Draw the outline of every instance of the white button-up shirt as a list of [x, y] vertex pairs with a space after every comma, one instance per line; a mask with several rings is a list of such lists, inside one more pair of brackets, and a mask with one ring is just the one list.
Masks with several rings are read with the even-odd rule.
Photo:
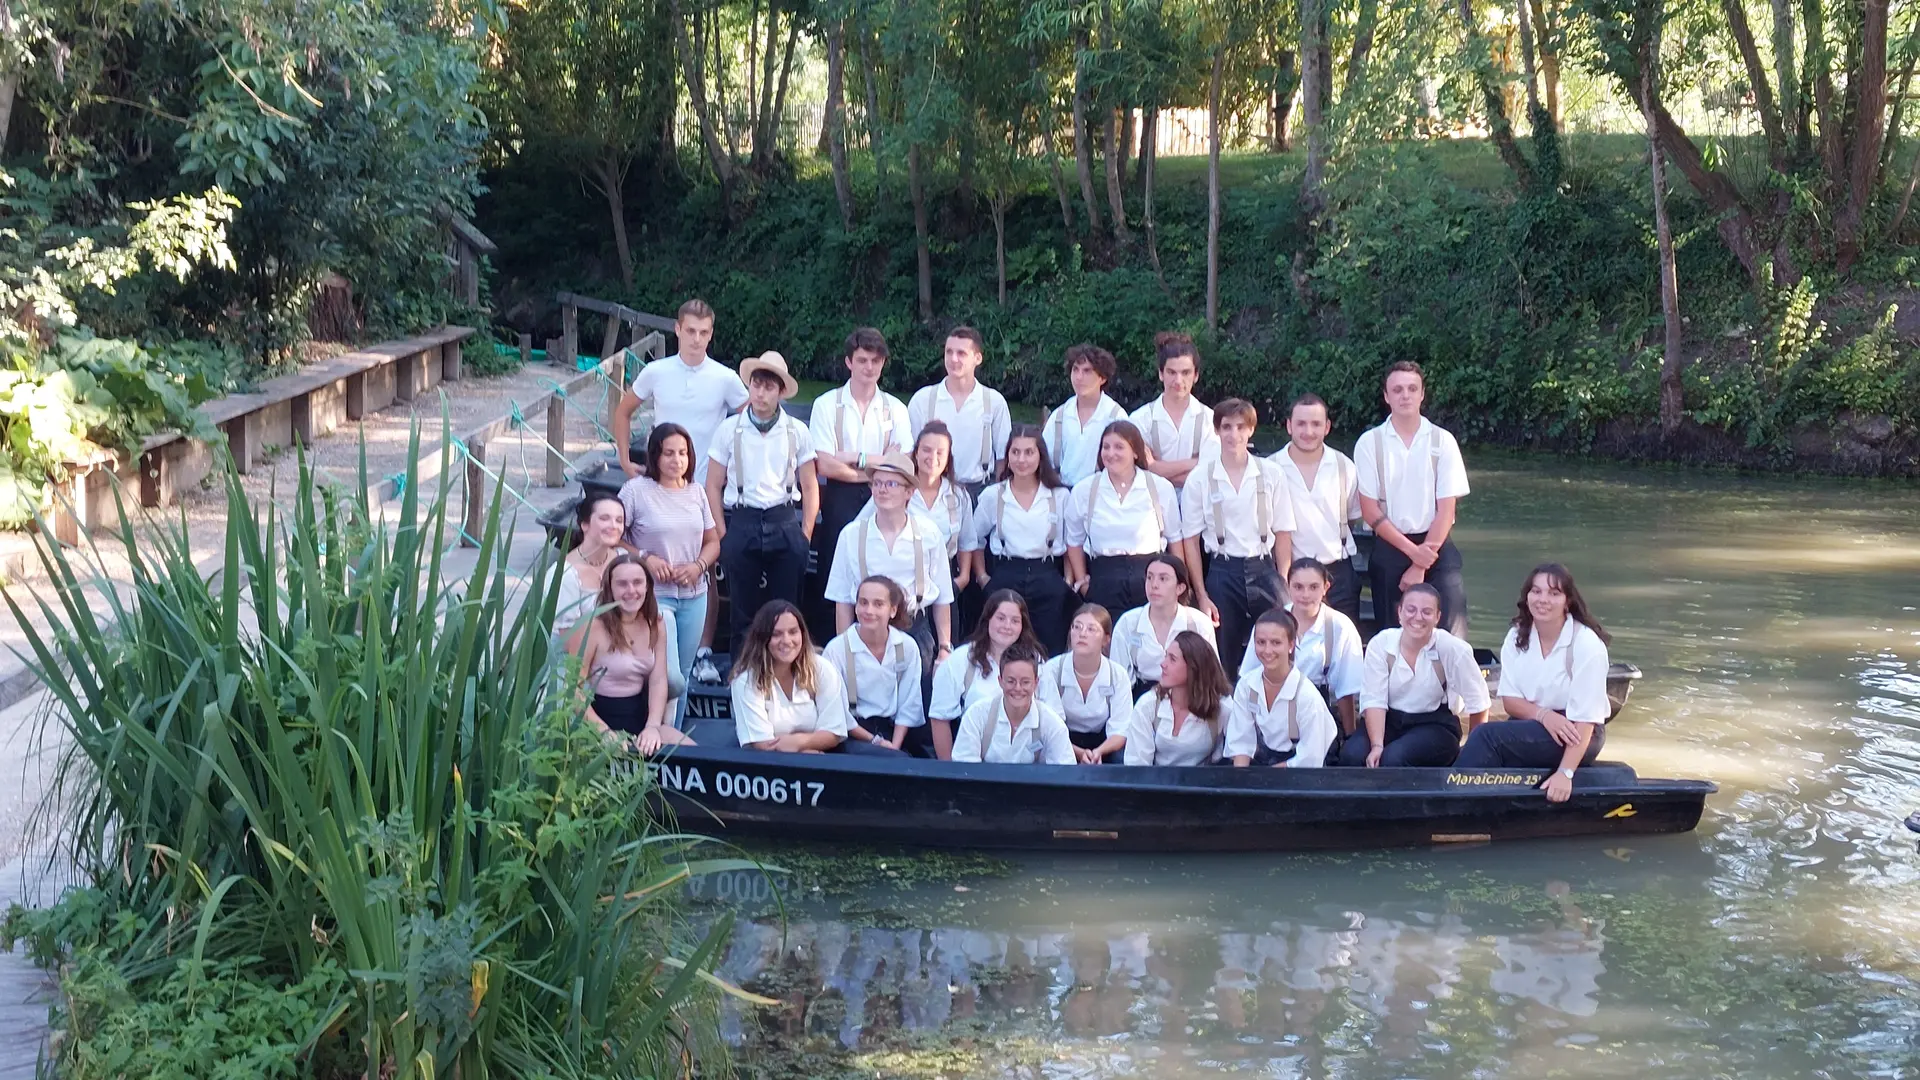
[[824, 658], [841, 674], [852, 716], [872, 719], [889, 718], [899, 728], [923, 727], [925, 720], [921, 681], [922, 662], [919, 646], [912, 636], [889, 626], [887, 641], [880, 658], [876, 658], [869, 647], [859, 638], [859, 626], [855, 624], [831, 641], [823, 653]]
[[1610, 663], [1607, 646], [1591, 628], [1569, 618], [1549, 653], [1542, 656], [1537, 632], [1530, 634], [1526, 650], [1516, 646], [1518, 628], [1510, 628], [1502, 645], [1499, 687], [1502, 696], [1520, 698], [1560, 713], [1575, 722], [1606, 723], [1611, 709], [1606, 687]]
[[[1300, 627], [1293, 654], [1293, 666], [1316, 686], [1327, 686], [1335, 701], [1361, 692], [1364, 676], [1363, 638], [1348, 616], [1323, 603], [1319, 615], [1311, 626]], [[1250, 633], [1238, 675], [1257, 674], [1263, 667], [1253, 649], [1253, 637]], [[1286, 609], [1292, 613], [1294, 605], [1287, 603]]]
[[1101, 657], [1098, 672], [1083, 693], [1073, 666], [1075, 660], [1070, 652], [1049, 659], [1040, 671], [1038, 698], [1061, 712], [1070, 731], [1086, 734], [1107, 731], [1115, 735], [1123, 732], [1133, 704], [1131, 678], [1123, 667], [1108, 657]]
[[1181, 493], [1183, 524], [1187, 537], [1200, 537], [1207, 552], [1237, 559], [1273, 555], [1276, 533], [1293, 531], [1295, 520], [1287, 485], [1278, 466], [1266, 459], [1250, 456], [1237, 488], [1220, 457], [1211, 457], [1190, 473]]
[[1485, 679], [1466, 642], [1441, 629], [1435, 629], [1427, 647], [1421, 651], [1417, 663], [1409, 667], [1399, 649], [1402, 628], [1389, 628], [1378, 633], [1366, 646], [1363, 683], [1359, 703], [1361, 709], [1390, 708], [1410, 713], [1428, 712], [1445, 707], [1461, 715], [1486, 711], [1491, 703]]
[[1031, 703], [1028, 714], [1016, 729], [1008, 722], [1001, 694], [995, 692], [991, 698], [972, 704], [961, 718], [952, 749], [952, 760], [959, 762], [978, 762], [1002, 764], [1034, 764], [1073, 765], [1076, 759], [1064, 720], [1055, 709], [1036, 700]]
[[1295, 669], [1290, 673], [1270, 702], [1264, 678], [1260, 671], [1241, 678], [1235, 688], [1233, 723], [1227, 733], [1227, 757], [1254, 756], [1261, 742], [1280, 754], [1291, 748], [1297, 750], [1288, 767], [1321, 767], [1339, 729], [1319, 692]]
[[813, 446], [821, 454], [855, 453], [876, 456], [889, 451], [908, 452], [911, 446], [911, 426], [905, 405], [892, 395], [876, 388], [873, 398], [862, 409], [848, 385], [843, 385], [816, 398], [810, 414], [809, 427]]
[[1364, 433], [1356, 443], [1354, 460], [1359, 494], [1384, 503], [1387, 518], [1405, 534], [1425, 533], [1433, 524], [1437, 499], [1464, 497], [1471, 490], [1456, 438], [1423, 417], [1411, 444], [1402, 439], [1389, 421]]
[[1109, 396], [1103, 393], [1086, 424], [1080, 422], [1077, 396], [1069, 399], [1050, 414], [1043, 428], [1043, 437], [1050, 457], [1064, 482], [1070, 487], [1100, 469], [1099, 455], [1101, 439], [1107, 425], [1113, 421], [1129, 419], [1126, 411]]
[[974, 388], [957, 407], [944, 380], [916, 391], [908, 405], [910, 423], [915, 439], [931, 420], [938, 419], [947, 425], [952, 437], [951, 455], [956, 476], [966, 485], [990, 480], [997, 462], [1004, 459], [1012, 425], [1010, 413], [1006, 400], [1000, 392], [977, 381]]
[[755, 687], [752, 672], [742, 671], [731, 683], [731, 701], [738, 739], [742, 747], [796, 733], [830, 732], [845, 738], [848, 730], [848, 703], [839, 672], [833, 665], [816, 656], [811, 658], [817, 692], [809, 694], [796, 683], [793, 696], [789, 697], [776, 679], [765, 693]]
[[972, 533], [960, 546], [968, 551], [987, 550], [999, 557], [1025, 559], [1053, 557], [1064, 554], [1067, 545], [1064, 518], [1071, 493], [1067, 488], [1036, 489], [1030, 506], [1022, 507], [1010, 488], [1011, 481], [1002, 481], [983, 490], [971, 516]]
[[725, 507], [744, 506], [760, 510], [783, 505], [801, 498], [797, 485], [798, 469], [815, 458], [815, 450], [807, 428], [783, 409], [773, 427], [763, 434], [753, 425], [745, 411], [728, 417], [716, 428], [709, 458], [729, 470], [722, 496]]
[[[966, 491], [943, 479], [931, 506], [927, 502], [921, 491], [915, 488], [909, 498], [908, 511], [922, 517], [939, 531], [942, 546], [950, 558], [962, 550], [975, 529], [973, 503]], [[857, 522], [872, 519], [877, 509], [870, 499], [853, 520]]]
[[1234, 704], [1229, 697], [1220, 701], [1221, 714], [1216, 724], [1210, 725], [1200, 717], [1190, 714], [1176, 735], [1173, 724], [1173, 707], [1170, 700], [1163, 700], [1157, 691], [1148, 691], [1137, 700], [1128, 724], [1123, 761], [1127, 765], [1196, 766], [1218, 762], [1223, 755], [1225, 731], [1233, 725]]
[[1157, 461], [1180, 461], [1217, 455], [1219, 448], [1213, 409], [1191, 396], [1182, 417], [1176, 422], [1166, 406], [1163, 394], [1148, 404], [1133, 411], [1129, 418], [1141, 431], [1147, 445]]
[[936, 719], [951, 720], [958, 718], [971, 706], [999, 695], [997, 664], [989, 658], [987, 672], [983, 675], [973, 661], [973, 647], [970, 642], [961, 644], [935, 669], [932, 682], [932, 695], [928, 705], [928, 715]]
[[952, 572], [939, 529], [922, 514], [909, 511], [902, 531], [889, 543], [876, 519], [852, 522], [841, 531], [824, 595], [826, 599], [838, 603], [854, 604], [859, 584], [866, 576], [883, 575], [895, 581], [905, 591], [915, 612], [936, 604], [953, 603]]
[[1184, 538], [1177, 495], [1172, 483], [1139, 467], [1124, 499], [1119, 495], [1105, 469], [1083, 480], [1072, 489], [1064, 519], [1067, 545], [1081, 547], [1089, 557], [1099, 557], [1155, 554], [1167, 550]]
[[1216, 633], [1211, 619], [1198, 609], [1184, 604], [1177, 606], [1173, 620], [1164, 638], [1157, 636], [1146, 605], [1124, 612], [1114, 624], [1109, 656], [1135, 679], [1157, 681], [1160, 677], [1162, 665], [1169, 643], [1182, 631], [1190, 630], [1200, 634], [1217, 653]]
[[1331, 564], [1350, 557], [1357, 551], [1349, 523], [1360, 518], [1356, 466], [1347, 456], [1330, 447], [1323, 448], [1323, 456], [1310, 483], [1284, 447], [1268, 459], [1279, 466], [1287, 484], [1295, 522], [1292, 539], [1293, 556], [1311, 557], [1323, 563]]
[[687, 428], [692, 444], [693, 483], [703, 483], [715, 432], [724, 418], [747, 404], [749, 392], [737, 372], [709, 356], [698, 365], [690, 367], [676, 354], [647, 363], [635, 378], [631, 390], [640, 400], [652, 402], [656, 423], [670, 421]]

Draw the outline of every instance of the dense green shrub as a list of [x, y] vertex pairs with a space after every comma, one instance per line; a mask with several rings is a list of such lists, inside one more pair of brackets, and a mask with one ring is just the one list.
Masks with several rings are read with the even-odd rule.
[[[187, 1022], [197, 1072], [144, 1041], [196, 1001], [270, 1044], [255, 1065], [267, 1074], [339, 1034], [355, 1058], [334, 1075], [662, 1075], [687, 1051], [713, 1053], [710, 987], [699, 979], [730, 931], [724, 918], [697, 934], [680, 917], [677, 884], [689, 873], [741, 864], [688, 861], [689, 841], [657, 820], [650, 778], [580, 720], [577, 674], [548, 644], [558, 581], [553, 559], [538, 560], [524, 602], [515, 603], [497, 493], [470, 577], [444, 585], [440, 559], [461, 528], [447, 519], [448, 476], [424, 497], [410, 475], [402, 505], [375, 513], [359, 485], [345, 498], [318, 488], [304, 460], [290, 515], [252, 504], [229, 470], [226, 558], [210, 584], [194, 566], [183, 533], [169, 529], [148, 547], [124, 524], [130, 583], [96, 612], [80, 589], [102, 571], [46, 549], [57, 602], [44, 635], [33, 632], [11, 591], [7, 603], [29, 634], [34, 671], [53, 692], [62, 760], [38, 827], [92, 879], [48, 916], [13, 915], [8, 925], [45, 962], [108, 961], [120, 980], [85, 965], [68, 980], [62, 1070], [173, 1063], [184, 1077], [234, 1075], [213, 1049], [235, 1033]], [[101, 999], [136, 1003], [126, 1017], [101, 1016]]]

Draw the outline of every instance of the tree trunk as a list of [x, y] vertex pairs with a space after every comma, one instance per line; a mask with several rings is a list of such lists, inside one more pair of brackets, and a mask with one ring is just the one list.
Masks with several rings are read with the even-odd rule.
[[1344, 102], [1363, 86], [1366, 72], [1378, 25], [1378, 0], [1360, 0], [1346, 74], [1342, 87], [1340, 100]]
[[1920, 188], [1920, 154], [1916, 154], [1913, 163], [1910, 178], [1900, 204], [1890, 224], [1887, 235], [1897, 239], [1907, 216], [1917, 188]]
[[755, 173], [763, 177], [769, 173], [773, 156], [773, 100], [779, 24], [780, 6], [777, 0], [767, 0], [767, 16], [762, 55], [758, 76], [758, 93], [751, 103], [753, 113], [751, 158]]
[[794, 54], [800, 29], [798, 16], [790, 16], [787, 36], [771, 111], [766, 122], [768, 153], [767, 161], [770, 165], [778, 154], [778, 141], [782, 119], [784, 115]]
[[1920, 63], [1920, 25], [1916, 25], [1908, 40], [1904, 65], [1891, 98], [1891, 107], [1881, 152], [1881, 168], [1885, 170], [1890, 166], [1897, 143], [1901, 125], [1903, 110], [1916, 69], [1916, 65]]
[[674, 24], [676, 44], [682, 62], [683, 76], [687, 85], [691, 105], [699, 125], [702, 143], [708, 160], [722, 188], [723, 202], [730, 205], [734, 181], [731, 157], [721, 143], [712, 115], [712, 107], [708, 101], [702, 69], [703, 63], [690, 40], [685, 22], [680, 13], [679, 0], [673, 0], [669, 14]]
[[[750, 140], [757, 140], [759, 115], [758, 98], [759, 47], [758, 49], [760, 0], [750, 0], [750, 7], [748, 24], [749, 34], [747, 45], [747, 77], [746, 94], [748, 114], [748, 130]], [[758, 154], [750, 145], [749, 150], [749, 164], [752, 165]], [[718, 15], [716, 8], [716, 28]]]
[[606, 199], [611, 221], [618, 263], [623, 286], [630, 291], [634, 283], [634, 269], [624, 211], [624, 197], [623, 188], [628, 164], [611, 157], [594, 162], [591, 172], [593, 184], [601, 189]]
[[1836, 269], [1845, 275], [1859, 256], [1866, 210], [1871, 203], [1880, 173], [1880, 150], [1886, 111], [1889, 0], [1863, 0], [1860, 40], [1860, 63], [1854, 78], [1849, 78], [1849, 94], [1857, 104], [1849, 119], [1851, 139], [1847, 197], [1835, 219], [1838, 254]]
[[[1534, 182], [1532, 166], [1518, 148], [1507, 112], [1503, 93], [1487, 61], [1476, 59], [1473, 74], [1488, 116], [1489, 136], [1503, 161], [1514, 175], [1518, 186], [1524, 191], [1531, 190]], [[1482, 41], [1471, 0], [1457, 0], [1457, 12], [1462, 21], [1470, 52], [1477, 49]]]
[[823, 121], [823, 140], [827, 145], [832, 166], [835, 191], [845, 230], [852, 231], [854, 207], [845, 135], [844, 73], [845, 61], [845, 22], [835, 22], [827, 28], [827, 77], [825, 115]]
[[1104, 136], [1105, 150], [1103, 165], [1111, 220], [1116, 239], [1123, 244], [1129, 242], [1130, 236], [1127, 224], [1119, 161], [1120, 151], [1117, 118], [1113, 110], [1105, 110]]
[[1297, 57], [1295, 50], [1280, 49], [1277, 56], [1275, 82], [1272, 93], [1270, 147], [1271, 152], [1282, 153], [1290, 149], [1289, 124], [1292, 112], [1294, 96], [1298, 88], [1299, 76], [1296, 69]]
[[1518, 31], [1522, 55], [1525, 91], [1530, 119], [1540, 112], [1542, 108], [1539, 86], [1538, 71], [1532, 22], [1527, 9], [1527, 0], [1521, 0], [1517, 19]]
[[1217, 333], [1219, 325], [1219, 235], [1221, 216], [1221, 198], [1219, 164], [1221, 147], [1220, 121], [1221, 93], [1225, 59], [1224, 47], [1216, 45], [1209, 88], [1209, 134], [1206, 316], [1209, 330]]
[[1092, 176], [1091, 149], [1087, 115], [1089, 105], [1085, 74], [1086, 31], [1082, 27], [1077, 36], [1072, 104], [1072, 123], [1075, 154], [1079, 183], [1091, 232], [1097, 232], [1102, 227]]
[[1806, 39], [1804, 60], [1807, 74], [1803, 82], [1811, 81], [1814, 106], [1820, 129], [1820, 152], [1824, 167], [1827, 190], [1836, 203], [1846, 186], [1846, 157], [1844, 147], [1845, 134], [1842, 128], [1831, 67], [1831, 51], [1825, 40], [1823, 0], [1802, 0]]
[[1324, 57], [1323, 21], [1320, 13], [1328, 0], [1300, 0], [1302, 121], [1306, 142], [1306, 160], [1303, 183], [1303, 199], [1309, 218], [1317, 218], [1324, 206], [1323, 186], [1327, 152], [1325, 125], [1326, 101], [1322, 94], [1323, 80], [1320, 67]]
[[[1157, 232], [1155, 216], [1155, 205], [1157, 162], [1157, 128], [1148, 128], [1143, 133], [1143, 141], [1140, 158], [1143, 211], [1142, 224], [1150, 260], [1163, 291], [1171, 300], [1172, 291], [1166, 280], [1157, 249]], [[1150, 110], [1150, 115], [1157, 115], [1157, 106]]]
[[1156, 152], [1159, 109], [1158, 104], [1149, 104], [1142, 110], [1139, 128], [1139, 149], [1135, 169], [1134, 183], [1136, 187], [1144, 185], [1149, 156]]
[[1006, 203], [1002, 197], [997, 196], [989, 200], [990, 214], [995, 232], [995, 247], [998, 306], [1004, 309], [1007, 305], [1007, 283], [1005, 241], [1005, 221]]
[[1551, 6], [1551, 0], [1529, 0], [1538, 50], [1547, 108], [1557, 131], [1562, 120], [1560, 101], [1560, 50], [1559, 33]]
[[1123, 107], [1120, 111], [1119, 139], [1118, 144], [1118, 173], [1124, 183], [1129, 161], [1133, 152], [1135, 135], [1135, 113], [1131, 107]]
[[1746, 17], [1745, 0], [1721, 0], [1722, 12], [1743, 62], [1761, 122], [1772, 167], [1784, 172], [1786, 165], [1786, 137], [1767, 73], [1757, 49], [1757, 44]]
[[918, 292], [919, 314], [922, 322], [931, 322], [933, 318], [932, 281], [930, 257], [930, 235], [921, 148], [916, 142], [908, 148], [909, 184], [917, 246]]
[[715, 104], [721, 130], [725, 133], [730, 159], [737, 161], [740, 156], [739, 136], [733, 122], [733, 112], [728, 105], [725, 53], [722, 47], [724, 36], [720, 27], [719, 10], [716, 6], [710, 13], [711, 25], [707, 32], [712, 41], [715, 83]]
[[876, 179], [876, 202], [884, 207], [887, 203], [888, 177], [887, 164], [882, 142], [883, 122], [879, 103], [876, 72], [877, 68], [876, 49], [870, 36], [862, 31], [860, 40], [867, 112], [869, 147], [874, 163]]
[[[1050, 179], [1059, 203], [1066, 239], [1071, 242], [1074, 232], [1074, 219], [1071, 200], [1060, 163], [1054, 128], [1055, 113], [1053, 100], [1050, 94], [1039, 106], [1039, 115], [1047, 165]], [[1030, 59], [1031, 63], [1038, 69], [1037, 60]]]
[[1795, 22], [1790, 0], [1770, 0], [1772, 19], [1772, 52], [1777, 81], [1777, 102], [1782, 118], [1784, 138], [1800, 152], [1804, 152], [1804, 128], [1800, 121], [1802, 114], [1801, 92], [1795, 66]]
[[[1662, 432], [1670, 437], [1677, 431], [1682, 420], [1684, 405], [1681, 373], [1683, 342], [1673, 238], [1667, 212], [1661, 147], [1654, 113], [1656, 64], [1652, 57], [1643, 66], [1641, 102], [1648, 135], [1662, 306], [1665, 326], [1664, 354], [1660, 374], [1660, 415]], [[1657, 58], [1658, 36], [1651, 53]]]
[[19, 77], [17, 72], [0, 73], [0, 157], [4, 156], [7, 137], [10, 130], [10, 120], [16, 93]]

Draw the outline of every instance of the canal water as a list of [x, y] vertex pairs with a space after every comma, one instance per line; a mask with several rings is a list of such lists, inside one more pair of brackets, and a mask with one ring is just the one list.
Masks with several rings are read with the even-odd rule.
[[876, 884], [847, 894], [788, 895], [784, 919], [769, 908], [766, 882], [747, 874], [703, 883], [745, 914], [723, 972], [783, 1002], [727, 1018], [747, 1073], [824, 1074], [827, 1060], [865, 1075], [1408, 1077], [1920, 1077], [1920, 855], [1901, 822], [1920, 806], [1920, 494], [1912, 486], [1762, 479], [1479, 457], [1460, 526], [1476, 641], [1497, 646], [1528, 567], [1547, 558], [1567, 563], [1613, 638], [1614, 657], [1639, 664], [1646, 676], [1609, 732], [1607, 752], [1649, 775], [1709, 778], [1721, 785], [1696, 833], [1622, 843], [1548, 842], [1339, 855], [1160, 858], [1020, 858], [1003, 874], [889, 886], [884, 860], [862, 864]]

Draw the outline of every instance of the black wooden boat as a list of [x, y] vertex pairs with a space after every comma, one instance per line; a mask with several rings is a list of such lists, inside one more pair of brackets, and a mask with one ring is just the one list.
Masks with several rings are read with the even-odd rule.
[[709, 745], [677, 748], [647, 764], [685, 826], [714, 835], [956, 848], [1126, 852], [1241, 852], [1368, 848], [1577, 836], [1619, 836], [1682, 832], [1694, 828], [1715, 785], [1704, 781], [1641, 779], [1625, 764], [1604, 762], [1578, 771], [1570, 801], [1551, 805], [1535, 787], [1546, 776], [1543, 770], [1177, 768], [968, 764], [830, 754], [782, 754], [718, 745], [731, 740], [728, 724], [694, 724], [693, 735]]

